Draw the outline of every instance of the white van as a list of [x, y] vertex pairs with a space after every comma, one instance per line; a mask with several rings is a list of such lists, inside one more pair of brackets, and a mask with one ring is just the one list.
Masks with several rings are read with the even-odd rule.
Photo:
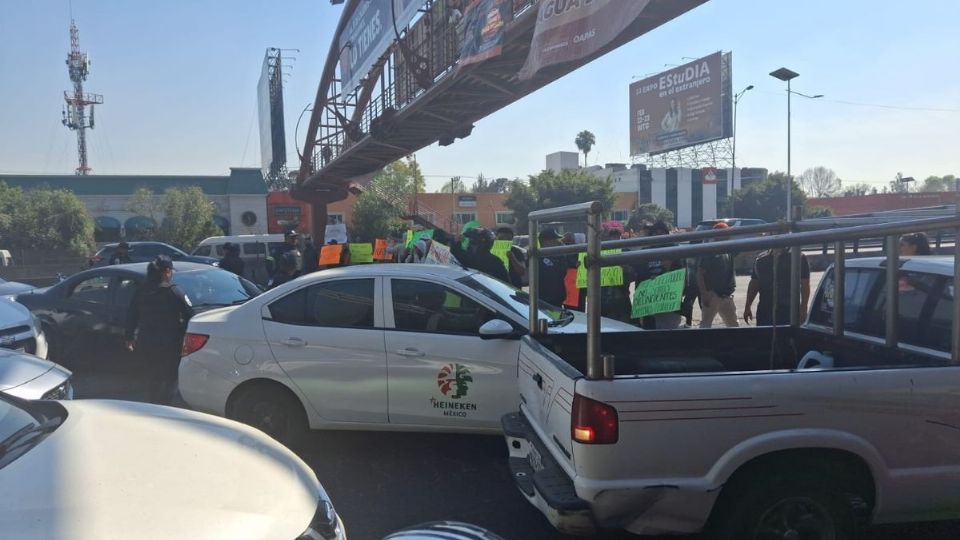
[[224, 247], [228, 242], [240, 246], [240, 257], [245, 262], [244, 277], [256, 283], [264, 284], [268, 281], [273, 269], [272, 261], [268, 261], [272, 254], [284, 241], [284, 234], [256, 234], [250, 235], [215, 236], [204, 239], [193, 251], [191, 255], [215, 257], [219, 258], [225, 255]]

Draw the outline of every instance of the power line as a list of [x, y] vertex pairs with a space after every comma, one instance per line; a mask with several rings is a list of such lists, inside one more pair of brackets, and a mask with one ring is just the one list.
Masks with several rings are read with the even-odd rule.
[[[929, 107], [917, 107], [894, 105], [881, 104], [831, 99], [822, 97], [819, 101], [855, 106], [880, 108], [894, 110], [930, 112], [960, 113], [960, 109], [939, 108]], [[763, 93], [780, 95], [782, 92], [768, 91], [760, 91]]]

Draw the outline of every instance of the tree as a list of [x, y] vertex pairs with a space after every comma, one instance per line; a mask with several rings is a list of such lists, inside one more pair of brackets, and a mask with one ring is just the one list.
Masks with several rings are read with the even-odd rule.
[[956, 191], [956, 177], [953, 175], [947, 175], [942, 177], [932, 176], [927, 177], [919, 189], [922, 192], [939, 192]]
[[[127, 206], [128, 210], [138, 215], [150, 218], [155, 223], [160, 223], [164, 215], [164, 202], [162, 197], [157, 195], [151, 190], [145, 187], [139, 187], [132, 195], [128, 201]], [[137, 241], [138, 240], [159, 240], [158, 230], [153, 228], [147, 229], [141, 229], [128, 229], [125, 234], [127, 240]]]
[[831, 197], [838, 195], [841, 189], [841, 181], [833, 170], [822, 166], [806, 169], [803, 174], [799, 177], [799, 182], [808, 196], [816, 198]]
[[370, 242], [378, 238], [384, 238], [393, 231], [398, 229], [401, 222], [401, 213], [397, 208], [370, 191], [367, 191], [358, 196], [354, 204], [352, 221], [350, 230], [352, 239], [359, 242]]
[[[739, 217], [748, 218], [758, 218], [770, 222], [775, 222], [786, 218], [786, 195], [787, 175], [782, 172], [773, 172], [762, 182], [756, 183], [735, 192], [732, 198]], [[806, 196], [794, 180], [792, 186], [792, 204], [797, 205], [806, 205]]]
[[480, 173], [470, 189], [471, 193], [506, 193], [509, 191], [512, 181], [503, 177], [488, 181]]
[[849, 185], [843, 188], [842, 195], [846, 197], [864, 196], [870, 194], [876, 194], [877, 192], [876, 188], [866, 183], [858, 183]]
[[530, 176], [527, 183], [517, 181], [513, 182], [504, 204], [514, 212], [517, 230], [524, 230], [527, 226], [527, 216], [531, 211], [597, 200], [602, 202], [606, 211], [612, 208], [614, 203], [614, 194], [613, 185], [610, 179], [601, 179], [580, 170], [565, 170], [558, 173], [551, 171], [544, 171], [535, 176]]
[[[411, 160], [398, 160], [389, 165], [374, 178], [355, 202], [351, 228], [351, 233], [357, 241], [371, 241], [378, 238], [383, 238], [393, 231], [399, 229], [402, 215], [407, 212], [408, 204], [413, 194], [415, 185], [420, 184], [422, 192], [423, 177], [416, 163]], [[461, 185], [459, 178], [455, 177]]]
[[467, 190], [465, 185], [463, 181], [460, 176], [456, 176], [451, 178], [449, 182], [445, 183], [439, 190], [440, 193], [463, 193]]
[[909, 193], [910, 189], [910, 182], [903, 182], [904, 176], [899, 171], [896, 175], [895, 179], [890, 181], [889, 186], [889, 193]]
[[170, 188], [166, 191], [163, 200], [164, 216], [158, 232], [158, 237], [162, 241], [181, 248], [189, 252], [202, 240], [211, 236], [223, 235], [223, 231], [213, 223], [215, 208], [213, 202], [208, 199], [199, 186]]
[[626, 227], [631, 230], [638, 231], [648, 224], [652, 224], [661, 221], [673, 225], [675, 216], [673, 212], [654, 203], [644, 203], [639, 205], [632, 213]]
[[82, 201], [71, 192], [64, 190], [37, 189], [25, 192], [18, 188], [10, 188], [0, 181], [0, 236], [5, 246], [23, 249], [41, 249], [56, 252], [65, 252], [75, 255], [87, 256], [94, 248], [94, 223]]
[[589, 131], [586, 130], [579, 132], [575, 139], [575, 143], [577, 147], [584, 155], [584, 166], [587, 167], [587, 156], [596, 142], [594, 134]]
[[834, 215], [833, 211], [831, 208], [823, 206], [805, 206], [804, 209], [804, 218], [808, 219], [817, 218], [830, 217]]

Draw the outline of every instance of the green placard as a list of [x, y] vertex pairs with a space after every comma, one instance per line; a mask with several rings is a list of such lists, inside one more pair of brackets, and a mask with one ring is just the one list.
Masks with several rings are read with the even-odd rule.
[[428, 230], [423, 230], [415, 232], [408, 231], [407, 240], [408, 241], [407, 246], [408, 248], [412, 248], [416, 242], [423, 238], [432, 239], [434, 232], [433, 228]]
[[[613, 266], [609, 267], [605, 267], [601, 269], [601, 287], [620, 286], [624, 284], [624, 279], [623, 268], [620, 266]], [[577, 278], [577, 288], [583, 289], [587, 287], [587, 273], [584, 262], [586, 254], [581, 252], [578, 259]], [[612, 249], [610, 250], [602, 250], [604, 255], [620, 253], [622, 249]]]
[[350, 243], [349, 247], [351, 259], [351, 264], [372, 263], [373, 261], [373, 246], [368, 243], [362, 243], [358, 244]]
[[[464, 224], [461, 231], [461, 236], [466, 236], [466, 233], [470, 230], [481, 227], [481, 223], [477, 220], [473, 220]], [[461, 249], [466, 250], [469, 246], [469, 239], [464, 237], [461, 243]]]
[[660, 275], [656, 278], [643, 281], [636, 286], [633, 299], [631, 318], [639, 318], [654, 314], [675, 312], [680, 309], [684, 289], [686, 281], [686, 269], [680, 269]]
[[492, 254], [502, 260], [509, 271], [509, 262], [508, 255], [513, 245], [511, 240], [496, 240], [491, 250]]

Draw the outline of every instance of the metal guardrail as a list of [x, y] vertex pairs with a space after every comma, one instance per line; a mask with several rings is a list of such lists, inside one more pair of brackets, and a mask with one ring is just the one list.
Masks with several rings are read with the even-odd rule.
[[[738, 227], [713, 231], [703, 231], [674, 235], [601, 242], [602, 207], [598, 201], [533, 212], [528, 217], [530, 239], [538, 238], [540, 222], [587, 218], [587, 244], [538, 249], [536, 241], [531, 241], [529, 250], [530, 335], [546, 334], [546, 325], [539, 318], [539, 257], [586, 252], [585, 265], [587, 269], [587, 379], [609, 379], [613, 377], [613, 360], [601, 356], [601, 268], [656, 260], [684, 258], [726, 253], [781, 248], [790, 248], [791, 266], [791, 326], [799, 326], [801, 249], [803, 245], [833, 243], [835, 247], [835, 269], [834, 312], [842, 314], [834, 319], [834, 333], [841, 337], [844, 333], [842, 315], [844, 302], [845, 242], [866, 238], [884, 238], [886, 247], [886, 285], [888, 292], [897, 290], [899, 275], [899, 235], [952, 228], [960, 235], [960, 204], [953, 215], [867, 225], [839, 226], [835, 223], [807, 224], [800, 222]], [[897, 325], [899, 300], [896, 294], [888, 294], [886, 305], [886, 346], [898, 346]], [[960, 303], [955, 297], [953, 306], [952, 363], [960, 364]], [[602, 256], [602, 248], [641, 247], [669, 242], [673, 244], [696, 240], [715, 240], [708, 243], [656, 247]], [[960, 266], [954, 265], [954, 284], [960, 284]], [[955, 264], [960, 252], [960, 242], [956, 242], [954, 248]], [[781, 233], [768, 236], [755, 236], [770, 232]], [[738, 236], [754, 236], [750, 238], [734, 238]]]

